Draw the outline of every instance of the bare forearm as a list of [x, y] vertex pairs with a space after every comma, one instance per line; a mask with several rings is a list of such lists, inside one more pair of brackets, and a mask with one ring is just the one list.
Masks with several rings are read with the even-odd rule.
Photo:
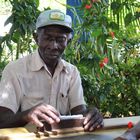
[[80, 105], [76, 107], [71, 110], [71, 114], [73, 115], [82, 114], [85, 116], [88, 111], [87, 107], [85, 106], [87, 105]]
[[24, 115], [26, 114], [26, 110], [25, 112], [21, 112], [14, 114], [13, 112], [9, 111], [8, 112], [2, 113], [0, 116], [0, 128], [5, 128], [16, 127], [20, 127], [25, 125], [26, 124], [28, 123], [24, 120]]
[[23, 126], [29, 122], [31, 122], [36, 125], [36, 126], [41, 127], [43, 126], [43, 122], [42, 124], [41, 120], [45, 120], [47, 122], [51, 124], [51, 123], [58, 122], [60, 121], [59, 114], [55, 108], [49, 105], [45, 104], [40, 104], [23, 112], [20, 112], [15, 114], [9, 109], [4, 107], [0, 107], [0, 113], [3, 115], [0, 115], [0, 128], [13, 127], [18, 127]]

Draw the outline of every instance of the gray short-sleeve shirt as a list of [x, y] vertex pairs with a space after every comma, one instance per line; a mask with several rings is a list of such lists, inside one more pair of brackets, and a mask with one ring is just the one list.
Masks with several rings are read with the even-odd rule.
[[77, 106], [82, 104], [86, 104], [84, 100], [83, 93], [82, 85], [81, 84], [81, 80], [79, 72], [76, 67], [62, 59], [60, 59], [53, 76], [51, 75], [46, 66], [42, 60], [39, 55], [38, 50], [33, 53], [23, 58], [17, 60], [8, 64], [5, 68], [3, 72], [1, 81], [0, 86], [0, 106], [6, 107], [10, 109], [14, 112], [16, 113], [20, 107], [22, 112], [32, 107], [41, 103], [45, 103], [51, 105], [57, 109], [60, 113], [60, 114], [65, 115], [69, 114], [71, 109]]

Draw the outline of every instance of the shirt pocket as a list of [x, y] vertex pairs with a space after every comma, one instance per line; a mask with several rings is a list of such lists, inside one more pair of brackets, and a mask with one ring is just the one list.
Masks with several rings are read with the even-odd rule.
[[60, 89], [58, 94], [58, 98], [57, 105], [59, 111], [61, 115], [66, 115], [70, 113], [69, 102], [69, 94], [68, 93], [69, 89], [68, 82], [66, 82], [62, 85], [61, 83]]
[[62, 80], [61, 78], [61, 83], [59, 92], [58, 93], [57, 107], [61, 115], [65, 115], [70, 114], [69, 101], [69, 93], [68, 95], [69, 91], [69, 79], [70, 78], [66, 77]]
[[66, 115], [70, 114], [69, 101], [68, 94], [67, 94], [63, 92], [64, 93], [60, 92], [59, 95], [59, 99], [58, 103], [59, 111], [61, 115]]

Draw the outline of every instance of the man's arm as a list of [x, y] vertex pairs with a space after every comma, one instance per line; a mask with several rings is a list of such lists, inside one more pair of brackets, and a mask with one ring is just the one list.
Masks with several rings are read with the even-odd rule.
[[34, 124], [39, 127], [41, 127], [43, 126], [43, 122], [42, 124], [41, 120], [44, 120], [50, 124], [55, 122], [59, 122], [60, 121], [59, 114], [54, 107], [53, 107], [49, 105], [43, 104], [39, 104], [41, 105], [38, 105], [28, 110], [21, 112], [16, 113], [16, 114], [12, 111], [9, 109], [4, 107], [0, 107], [0, 114], [1, 112], [0, 119], [0, 128], [1, 128], [18, 127], [23, 126], [28, 123], [30, 122]]
[[24, 126], [27, 122], [23, 119], [23, 117], [25, 113], [25, 112], [15, 114], [12, 110], [9, 109], [4, 107], [0, 107], [0, 128], [3, 128], [16, 127]]
[[114, 139], [117, 140], [138, 140], [136, 139], [140, 138], [140, 122], [138, 122], [134, 127], [128, 130], [122, 135]]
[[76, 107], [75, 107], [71, 110], [71, 114], [74, 115], [79, 114], [83, 114], [85, 116], [84, 125], [84, 129], [87, 131], [92, 131], [97, 128], [102, 127], [103, 123], [103, 118], [101, 114], [99, 112], [97, 108], [93, 108], [92, 110], [88, 110], [86, 106], [87, 105], [80, 105]]

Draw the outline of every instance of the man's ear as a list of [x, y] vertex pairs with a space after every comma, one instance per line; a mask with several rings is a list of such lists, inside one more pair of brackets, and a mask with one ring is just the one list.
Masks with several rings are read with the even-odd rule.
[[35, 32], [33, 32], [33, 37], [36, 42], [37, 44], [38, 42], [38, 34]]
[[67, 44], [70, 43], [73, 37], [72, 33], [68, 33], [70, 34], [67, 34], [68, 39]]

